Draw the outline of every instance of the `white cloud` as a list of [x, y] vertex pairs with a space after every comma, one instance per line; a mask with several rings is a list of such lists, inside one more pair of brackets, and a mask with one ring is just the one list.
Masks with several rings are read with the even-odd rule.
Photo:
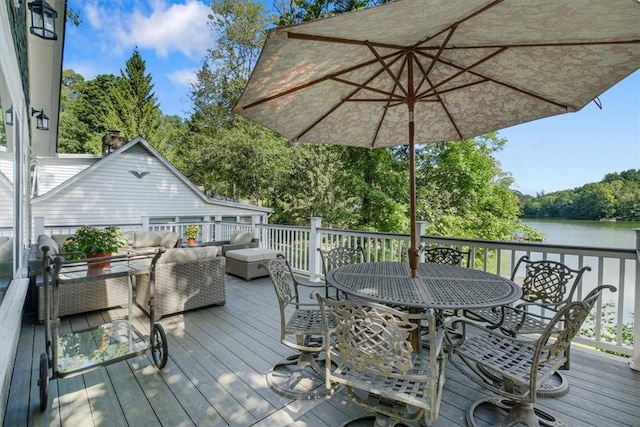
[[191, 84], [196, 81], [196, 71], [191, 69], [182, 69], [168, 74], [168, 79], [173, 83], [179, 84], [187, 87], [191, 87]]
[[[169, 4], [165, 1], [156, 1], [149, 2], [131, 2], [105, 1], [85, 4], [82, 19], [88, 22], [102, 40], [103, 48], [107, 50], [128, 51], [137, 46], [141, 49], [153, 50], [159, 58], [165, 58], [174, 53], [179, 53], [193, 60], [198, 60], [203, 57], [210, 43], [211, 32], [208, 23], [209, 7], [201, 1], [187, 0], [183, 3]], [[135, 8], [132, 10], [123, 7]]]

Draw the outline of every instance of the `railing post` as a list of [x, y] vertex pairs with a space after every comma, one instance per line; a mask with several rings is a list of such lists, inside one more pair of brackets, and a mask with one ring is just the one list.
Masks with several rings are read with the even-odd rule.
[[[426, 235], [426, 221], [417, 221], [416, 223], [418, 240], [417, 245], [418, 243], [418, 248], [420, 248], [422, 241], [422, 236]], [[424, 262], [424, 254], [421, 253], [419, 257], [419, 262]]]
[[309, 248], [309, 281], [320, 281], [321, 270], [320, 261], [320, 255], [318, 250], [321, 246], [321, 237], [319, 229], [321, 226], [321, 217], [313, 217], [311, 220], [310, 239]]
[[150, 227], [149, 224], [150, 224], [149, 217], [142, 217], [142, 231], [151, 231], [149, 227]]
[[37, 239], [37, 237], [43, 234], [45, 234], [45, 218], [43, 217], [34, 217], [34, 239]]
[[634, 317], [633, 350], [633, 356], [630, 362], [631, 369], [640, 371], [640, 228], [634, 229], [636, 236], [636, 266], [635, 271], [636, 275], [635, 286]]

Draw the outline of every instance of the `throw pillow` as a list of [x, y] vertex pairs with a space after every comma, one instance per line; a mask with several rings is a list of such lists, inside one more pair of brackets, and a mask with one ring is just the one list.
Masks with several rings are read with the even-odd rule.
[[49, 255], [55, 255], [59, 253], [59, 249], [58, 245], [54, 239], [47, 235], [42, 234], [38, 237], [37, 250], [37, 258], [42, 260], [42, 249], [45, 245], [49, 247]]
[[167, 249], [174, 248], [180, 238], [180, 234], [176, 232], [174, 232], [168, 231], [162, 238], [160, 244], [163, 247]]
[[236, 231], [232, 236], [230, 240], [230, 244], [246, 244], [251, 242], [253, 238], [253, 236], [252, 232], [246, 231]]

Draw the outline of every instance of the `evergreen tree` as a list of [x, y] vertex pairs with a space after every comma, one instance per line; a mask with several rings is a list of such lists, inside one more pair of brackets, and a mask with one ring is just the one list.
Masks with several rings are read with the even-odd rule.
[[131, 57], [127, 60], [125, 69], [116, 80], [114, 85], [110, 92], [111, 96], [111, 103], [113, 108], [109, 113], [107, 124], [109, 129], [119, 129], [128, 140], [140, 136], [154, 144], [158, 143], [158, 132], [160, 124], [161, 113], [153, 89], [152, 76], [146, 73], [146, 64], [136, 47]]

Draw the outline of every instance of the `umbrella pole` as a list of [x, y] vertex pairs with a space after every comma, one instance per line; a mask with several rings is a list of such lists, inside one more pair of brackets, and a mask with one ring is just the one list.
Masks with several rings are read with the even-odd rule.
[[408, 256], [412, 278], [417, 278], [418, 260], [416, 216], [416, 191], [415, 168], [415, 155], [414, 132], [414, 106], [413, 102], [408, 102], [409, 112], [409, 159], [410, 181], [410, 227], [411, 235], [410, 246], [408, 250]]

